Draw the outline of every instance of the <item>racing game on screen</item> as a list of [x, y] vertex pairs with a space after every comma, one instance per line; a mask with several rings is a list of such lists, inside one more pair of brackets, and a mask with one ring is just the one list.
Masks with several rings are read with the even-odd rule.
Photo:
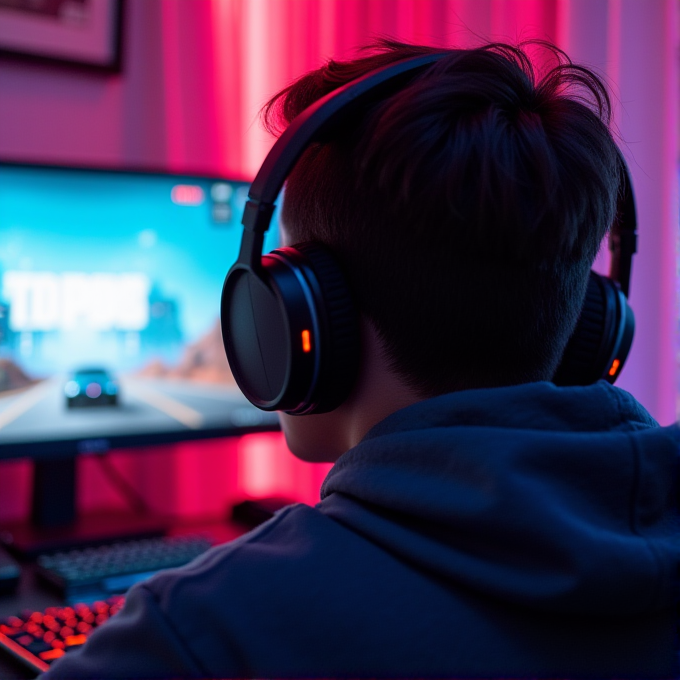
[[[0, 165], [0, 445], [178, 432], [239, 428], [273, 424], [275, 416], [258, 411], [243, 398], [235, 384], [224, 355], [219, 324], [219, 307], [222, 281], [240, 246], [240, 220], [248, 189], [246, 183], [187, 177], [4, 165]], [[276, 228], [269, 232], [267, 248], [276, 247]]]

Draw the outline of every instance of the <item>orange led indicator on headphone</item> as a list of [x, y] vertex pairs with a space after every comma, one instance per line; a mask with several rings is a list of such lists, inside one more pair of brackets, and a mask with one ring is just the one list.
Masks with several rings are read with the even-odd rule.
[[617, 372], [619, 368], [621, 363], [619, 359], [614, 359], [614, 360], [610, 368], [608, 373], [610, 376], [614, 376]]
[[311, 335], [309, 330], [303, 330], [301, 336], [302, 334], [302, 346], [303, 352], [308, 353], [311, 351]]

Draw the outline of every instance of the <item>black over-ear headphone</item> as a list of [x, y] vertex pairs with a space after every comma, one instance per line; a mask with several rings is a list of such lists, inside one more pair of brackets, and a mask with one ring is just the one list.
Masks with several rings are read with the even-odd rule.
[[[331, 139], [337, 125], [401, 89], [413, 77], [447, 54], [437, 53], [411, 58], [380, 68], [329, 93], [299, 114], [275, 143], [251, 185], [242, 221], [244, 228], [238, 259], [227, 274], [222, 293], [221, 321], [224, 344], [234, 378], [249, 402], [266, 411], [281, 410], [293, 414], [321, 413], [333, 410], [347, 398], [357, 376], [360, 349], [358, 315], [347, 283], [332, 253], [322, 244], [310, 243], [280, 248], [262, 256], [264, 236], [270, 224], [276, 199], [296, 162], [310, 144]], [[626, 189], [609, 242], [613, 252], [611, 276], [606, 278], [591, 271], [586, 300], [581, 317], [554, 380], [561, 385], [588, 384], [602, 378], [614, 382], [630, 349], [634, 326], [633, 314], [626, 301], [635, 242], [635, 209], [631, 185], [626, 173]]]

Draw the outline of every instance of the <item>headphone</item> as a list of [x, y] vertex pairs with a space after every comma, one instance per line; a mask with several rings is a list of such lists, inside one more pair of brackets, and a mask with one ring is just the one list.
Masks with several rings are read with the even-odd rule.
[[[252, 183], [242, 219], [244, 229], [238, 258], [226, 276], [221, 298], [221, 327], [227, 358], [238, 386], [251, 403], [265, 411], [281, 410], [296, 415], [333, 411], [346, 399], [355, 382], [359, 366], [360, 343], [358, 314], [348, 284], [332, 252], [320, 243], [303, 243], [262, 254], [264, 235], [269, 228], [277, 197], [299, 157], [312, 143], [330, 140], [337, 125], [398, 91], [416, 75], [447, 54], [437, 53], [408, 58], [368, 73], [322, 97], [295, 118], [273, 146]], [[636, 220], [634, 199], [629, 175], [622, 158], [624, 187], [610, 234], [612, 266], [609, 277], [591, 271], [582, 312], [553, 381], [559, 385], [587, 385], [603, 378], [612, 384], [620, 372], [632, 344], [635, 317], [627, 302], [632, 259], [636, 246]]]

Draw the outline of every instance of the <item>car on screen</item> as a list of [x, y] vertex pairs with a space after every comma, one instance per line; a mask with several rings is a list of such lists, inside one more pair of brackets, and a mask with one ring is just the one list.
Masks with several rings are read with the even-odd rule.
[[117, 405], [119, 400], [119, 387], [118, 382], [109, 370], [97, 367], [85, 367], [72, 372], [64, 386], [64, 392], [67, 408], [110, 405]]

